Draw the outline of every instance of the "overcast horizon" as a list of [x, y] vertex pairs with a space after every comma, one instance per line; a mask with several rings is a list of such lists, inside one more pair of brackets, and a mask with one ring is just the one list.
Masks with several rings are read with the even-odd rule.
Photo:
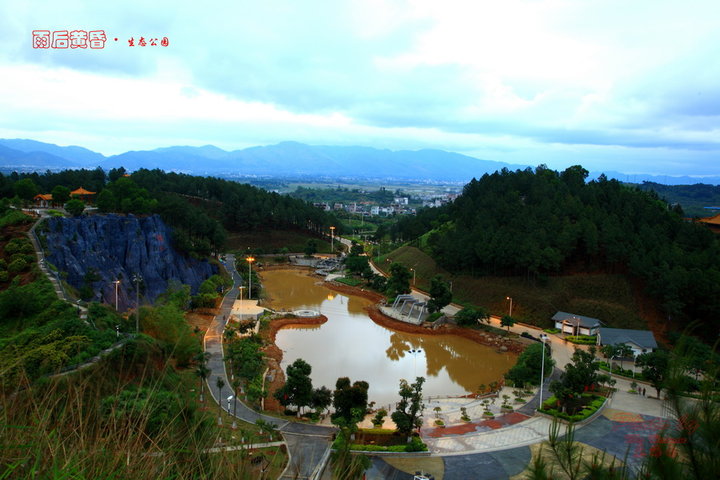
[[[214, 145], [228, 151], [291, 140], [316, 145], [357, 145], [396, 150], [442, 149], [488, 160], [561, 169], [579, 163], [589, 170], [666, 175], [720, 175], [720, 106], [719, 65], [715, 53], [720, 42], [720, 3], [710, 1], [624, 2], [604, 0], [573, 1], [541, 0], [495, 2], [368, 1], [214, 2], [211, 9], [164, 2], [149, 4], [131, 1], [113, 5], [79, 2], [4, 4], [0, 7], [0, 74], [5, 87], [0, 93], [0, 138], [28, 138], [60, 145], [79, 145], [106, 155], [178, 145]], [[103, 49], [34, 48], [33, 31], [103, 30], [107, 38]], [[138, 45], [141, 36], [149, 45]]]

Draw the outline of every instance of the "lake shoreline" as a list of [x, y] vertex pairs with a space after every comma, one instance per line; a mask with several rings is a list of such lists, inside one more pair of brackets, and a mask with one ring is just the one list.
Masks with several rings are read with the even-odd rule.
[[[366, 314], [375, 324], [390, 330], [404, 333], [431, 336], [456, 336], [480, 345], [492, 348], [499, 354], [509, 354], [516, 355], [524, 349], [526, 345], [515, 340], [494, 333], [464, 328], [449, 324], [443, 325], [435, 329], [429, 327], [409, 324], [391, 318], [380, 312], [378, 305], [385, 301], [385, 297], [377, 292], [358, 287], [354, 287], [336, 282], [325, 282], [305, 268], [294, 268], [290, 266], [274, 266], [273, 270], [287, 270], [315, 278], [327, 289], [347, 296], [358, 297], [371, 301], [372, 305], [364, 307]], [[263, 349], [268, 359], [268, 365], [272, 373], [273, 381], [267, 386], [268, 394], [265, 404], [267, 410], [283, 412], [285, 408], [271, 396], [275, 391], [283, 386], [285, 382], [285, 376], [280, 366], [283, 359], [283, 351], [275, 344], [278, 331], [285, 327], [296, 325], [322, 325], [329, 320], [325, 315], [308, 318], [291, 315], [271, 320], [268, 327], [262, 334], [268, 345]]]

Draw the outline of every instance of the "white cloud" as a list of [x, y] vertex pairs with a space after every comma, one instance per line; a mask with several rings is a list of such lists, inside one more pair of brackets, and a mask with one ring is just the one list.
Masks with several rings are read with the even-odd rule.
[[[185, 143], [233, 148], [285, 140], [324, 143], [377, 145], [388, 148], [440, 148], [522, 163], [554, 163], [575, 155], [574, 163], [594, 162], [598, 165], [623, 158], [624, 164], [657, 169], [662, 162], [686, 164], [686, 168], [706, 168], [717, 149], [720, 91], [715, 50], [720, 41], [720, 3], [715, 1], [523, 0], [492, 1], [374, 0], [291, 2], [222, 2], [205, 6], [160, 2], [93, 3], [64, 1], [0, 5], [0, 37], [5, 47], [0, 54], [0, 135], [73, 138], [99, 151], [115, 151]], [[114, 41], [102, 52], [38, 51], [29, 46], [32, 29], [92, 28], [104, 28]], [[124, 42], [128, 36], [168, 35], [171, 43], [168, 48], [129, 48]]]

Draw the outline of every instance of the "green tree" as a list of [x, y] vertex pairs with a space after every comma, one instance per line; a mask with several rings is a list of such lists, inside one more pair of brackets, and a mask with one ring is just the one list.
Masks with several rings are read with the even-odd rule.
[[317, 241], [314, 239], [310, 239], [306, 241], [304, 252], [307, 257], [310, 257], [317, 253]]
[[222, 392], [225, 385], [225, 382], [222, 377], [218, 376], [216, 380], [216, 385], [218, 389], [218, 405], [219, 409], [218, 414], [218, 425], [222, 425], [222, 409], [223, 399]]
[[321, 413], [325, 410], [332, 404], [333, 394], [331, 390], [324, 386], [321, 386], [313, 391], [312, 401], [311, 405], [315, 410], [316, 412]]
[[643, 376], [651, 382], [652, 386], [656, 389], [657, 397], [660, 398], [660, 393], [665, 384], [668, 372], [670, 357], [667, 351], [661, 350], [655, 350], [655, 351], [642, 354], [636, 358], [636, 365], [642, 367]]
[[364, 252], [364, 248], [363, 245], [359, 244], [354, 240], [353, 239], [349, 253], [349, 256], [359, 256]]
[[550, 391], [557, 397], [564, 409], [574, 413], [579, 404], [578, 400], [583, 392], [591, 388], [598, 383], [599, 362], [595, 358], [596, 351], [595, 347], [591, 347], [588, 351], [576, 348], [572, 357], [572, 363], [565, 365], [565, 372], [561, 375], [560, 380], [553, 381], [550, 386]]
[[212, 370], [207, 367], [207, 361], [209, 358], [209, 353], [205, 352], [201, 352], [195, 356], [195, 359], [198, 363], [196, 368], [195, 373], [198, 377], [200, 381], [200, 402], [204, 402], [204, 389], [205, 383]]
[[62, 185], [57, 185], [52, 189], [51, 193], [53, 202], [60, 205], [64, 205], [70, 198], [70, 189]]
[[117, 202], [115, 196], [110, 189], [103, 189], [98, 195], [96, 203], [98, 210], [103, 213], [107, 213], [115, 211], [117, 208]]
[[381, 408], [377, 412], [375, 416], [373, 417], [372, 422], [374, 427], [377, 428], [381, 428], [384, 423], [384, 420], [388, 413], [387, 410]]
[[452, 295], [448, 283], [444, 281], [441, 275], [436, 275], [431, 279], [431, 283], [429, 293], [431, 298], [428, 302], [428, 310], [432, 313], [440, 311], [452, 301]]
[[409, 270], [403, 265], [397, 262], [390, 265], [390, 276], [387, 281], [386, 290], [389, 297], [396, 297], [397, 295], [410, 293], [410, 281], [411, 275]]
[[108, 178], [110, 182], [114, 182], [119, 179], [123, 177], [127, 172], [125, 168], [121, 166], [122, 167], [111, 169], [108, 174]]
[[38, 186], [34, 183], [32, 179], [28, 178], [24, 178], [15, 182], [14, 187], [15, 194], [21, 199], [27, 201], [31, 201], [37, 195], [39, 191]]
[[313, 394], [312, 382], [310, 376], [312, 368], [309, 364], [302, 359], [298, 359], [286, 368], [286, 384], [275, 392], [275, 397], [283, 406], [294, 405], [298, 407], [297, 415], [300, 416], [302, 408], [312, 404]]
[[508, 315], [504, 315], [501, 319], [500, 324], [501, 322], [501, 326], [507, 327], [508, 334], [509, 332], [510, 327], [512, 327], [516, 322], [516, 320], [512, 317]]
[[399, 393], [401, 399], [391, 417], [399, 432], [409, 436], [415, 428], [419, 428], [422, 424], [421, 418], [424, 407], [422, 400], [422, 386], [425, 381], [425, 377], [416, 377], [416, 381], [410, 385], [405, 379], [401, 379]]
[[461, 326], [474, 326], [481, 322], [489, 323], [490, 319], [489, 313], [483, 307], [465, 307], [456, 314], [454, 318], [457, 324]]
[[[542, 359], [543, 345], [540, 343], [534, 343], [526, 348], [520, 355], [516, 363], [505, 375], [507, 381], [517, 387], [523, 387], [527, 384], [537, 385], [540, 383], [540, 379], [542, 368]], [[552, 371], [555, 363], [551, 356], [551, 350], [547, 346], [544, 348], [545, 354], [545, 376], [549, 375]]]
[[71, 215], [76, 217], [82, 215], [85, 209], [85, 203], [78, 199], [73, 199], [68, 201], [65, 205], [65, 210]]
[[348, 256], [345, 260], [345, 266], [351, 273], [356, 274], [361, 274], [366, 271], [370, 270], [368, 257], [362, 256]]
[[336, 382], [336, 387], [333, 393], [333, 406], [335, 411], [331, 416], [333, 423], [339, 423], [348, 424], [353, 417], [353, 409], [365, 411], [367, 408], [369, 383], [362, 381], [356, 381], [351, 385], [349, 377], [339, 377]]

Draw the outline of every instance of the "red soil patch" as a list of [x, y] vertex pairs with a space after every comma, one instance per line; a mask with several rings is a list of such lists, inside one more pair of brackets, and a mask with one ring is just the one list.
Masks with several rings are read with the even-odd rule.
[[285, 382], [284, 372], [280, 366], [283, 357], [283, 353], [281, 349], [274, 344], [277, 332], [280, 328], [290, 325], [319, 325], [325, 323], [328, 319], [322, 315], [318, 317], [306, 318], [283, 318], [272, 320], [268, 329], [262, 332], [262, 337], [269, 344], [262, 349], [266, 356], [267, 360], [268, 372], [273, 375], [273, 380], [265, 386], [268, 394], [265, 400], [265, 410], [272, 411], [283, 412], [284, 408], [273, 396], [274, 392], [283, 386]]

